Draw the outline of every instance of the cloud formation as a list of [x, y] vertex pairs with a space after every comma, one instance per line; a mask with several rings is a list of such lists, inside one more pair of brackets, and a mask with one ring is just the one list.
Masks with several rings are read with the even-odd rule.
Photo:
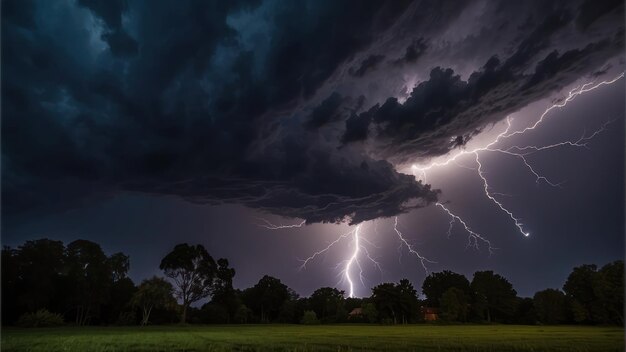
[[[599, 71], [608, 60], [624, 53], [623, 3], [611, 1], [588, 12], [589, 1], [554, 3], [539, 12], [532, 2], [511, 9], [502, 2], [481, 3], [426, 1], [362, 1], [358, 5], [333, 1], [284, 2], [268, 0], [177, 2], [79, 0], [61, 2], [8, 0], [2, 3], [2, 123], [3, 213], [22, 214], [80, 205], [123, 192], [178, 196], [193, 202], [210, 204], [237, 203], [266, 212], [318, 222], [362, 221], [399, 214], [437, 200], [437, 191], [395, 170], [399, 162], [442, 155], [462, 145], [483, 128], [530, 103], [555, 93], [581, 76]], [[513, 11], [519, 24], [506, 23]]]

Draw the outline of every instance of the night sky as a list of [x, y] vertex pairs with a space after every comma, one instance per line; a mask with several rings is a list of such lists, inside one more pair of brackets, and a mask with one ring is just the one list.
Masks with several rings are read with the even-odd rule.
[[[478, 270], [493, 270], [510, 279], [520, 296], [532, 296], [536, 290], [561, 287], [572, 267], [586, 263], [604, 264], [624, 257], [624, 158], [625, 102], [624, 9], [624, 1], [259, 1], [15, 0], [2, 2], [2, 244], [12, 246], [43, 237], [69, 242], [80, 238], [95, 241], [108, 253], [123, 251], [131, 256], [130, 276], [137, 282], [159, 272], [159, 260], [179, 242], [202, 243], [214, 257], [226, 257], [237, 271], [234, 283], [239, 288], [251, 286], [265, 274], [275, 276], [304, 296], [323, 285], [349, 290], [343, 269], [355, 249], [354, 235], [347, 236], [299, 270], [302, 261], [360, 225], [361, 248], [358, 257], [364, 282], [355, 266], [350, 270], [356, 296], [369, 296], [371, 286], [407, 277], [419, 288], [427, 273], [398, 238], [393, 222], [413, 249], [432, 262], [424, 262], [429, 272], [449, 269], [469, 276]], [[538, 127], [496, 144], [500, 151], [480, 151], [481, 173], [471, 151], [490, 144], [511, 122], [510, 133], [535, 124], [546, 109], [582, 87], [595, 87], [545, 115]], [[484, 242], [468, 247], [468, 234], [457, 220], [448, 237], [450, 217], [437, 205], [438, 201], [492, 243], [492, 255]], [[510, 147], [544, 146], [581, 140], [585, 145], [561, 145], [524, 156], [531, 168]], [[481, 174], [488, 180], [488, 192], [522, 223], [525, 238], [511, 217], [487, 197]], [[424, 180], [417, 171], [466, 151], [453, 162], [427, 170]], [[269, 230], [265, 221], [278, 225], [306, 224], [300, 227]]]

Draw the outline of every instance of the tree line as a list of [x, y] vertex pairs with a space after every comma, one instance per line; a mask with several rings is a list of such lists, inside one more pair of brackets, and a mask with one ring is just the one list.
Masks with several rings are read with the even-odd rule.
[[98, 244], [87, 240], [78, 240], [65, 245], [60, 241], [41, 239], [26, 242], [16, 248], [4, 247], [2, 251], [2, 323], [6, 325], [41, 326], [65, 323], [77, 325], [114, 325], [190, 323], [212, 324], [287, 323], [309, 324], [354, 322], [365, 323], [402, 324], [423, 322], [427, 313], [436, 314], [438, 320], [446, 322], [489, 322], [523, 324], [623, 324], [624, 262], [619, 260], [599, 268], [595, 265], [584, 265], [574, 268], [561, 289], [548, 289], [537, 292], [532, 298], [521, 298], [507, 279], [492, 271], [477, 271], [470, 280], [463, 275], [449, 271], [432, 273], [425, 279], [421, 288], [423, 300], [409, 280], [404, 279], [396, 283], [383, 283], [374, 287], [370, 296], [363, 298], [346, 298], [345, 292], [331, 287], [318, 288], [308, 297], [302, 297], [278, 279], [265, 275], [253, 286], [242, 290], [233, 288], [234, 270], [225, 258], [215, 260], [202, 245], [178, 244], [161, 261], [159, 266], [164, 276], [145, 279], [137, 285], [128, 277], [129, 257], [121, 252], [107, 256]]

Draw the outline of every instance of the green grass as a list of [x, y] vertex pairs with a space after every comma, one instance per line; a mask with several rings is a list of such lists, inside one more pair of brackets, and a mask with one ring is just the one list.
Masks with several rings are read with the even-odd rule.
[[315, 326], [279, 325], [181, 326], [135, 327], [119, 327], [53, 328], [31, 329], [3, 328], [1, 338], [1, 351], [275, 351], [495, 351], [624, 351], [624, 329], [619, 327], [533, 326], [487, 325], [421, 325], [402, 326], [350, 325], [325, 325]]

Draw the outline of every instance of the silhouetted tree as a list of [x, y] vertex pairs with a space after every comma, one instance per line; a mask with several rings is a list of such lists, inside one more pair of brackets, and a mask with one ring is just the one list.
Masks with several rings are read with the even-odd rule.
[[575, 312], [576, 320], [580, 322], [601, 323], [607, 321], [606, 312], [602, 299], [606, 284], [603, 278], [597, 271], [597, 265], [584, 265], [574, 268], [563, 287], [564, 292], [572, 299], [572, 308]]
[[528, 297], [522, 298], [518, 297], [516, 307], [517, 305], [514, 322], [517, 324], [525, 324], [529, 325], [532, 324], [536, 324], [537, 320], [533, 299]]
[[2, 325], [8, 325], [15, 322], [23, 311], [23, 310], [18, 303], [18, 298], [20, 294], [20, 272], [18, 256], [18, 251], [6, 246], [2, 250], [1, 257], [1, 264], [2, 274], [0, 275], [1, 281], [1, 303]]
[[467, 319], [468, 308], [469, 304], [467, 295], [461, 290], [455, 287], [450, 287], [442, 296], [440, 300], [440, 315], [443, 320], [452, 321], [466, 321]]
[[132, 298], [137, 288], [129, 277], [124, 277], [115, 281], [111, 284], [109, 298], [103, 306], [101, 314], [101, 321], [108, 324], [134, 324], [136, 319], [136, 315], [131, 303]]
[[235, 322], [243, 324], [247, 324], [251, 317], [253, 313], [246, 305], [242, 304], [237, 308], [237, 310], [234, 317]]
[[211, 301], [210, 303], [221, 306], [226, 312], [226, 322], [230, 322], [230, 319], [233, 317], [241, 303], [240, 299], [237, 295], [232, 282], [235, 275], [235, 269], [231, 268], [227, 259], [222, 258], [217, 261], [217, 267], [216, 278]]
[[390, 320], [396, 325], [399, 313], [398, 312], [398, 307], [399, 293], [394, 284], [392, 283], [385, 283], [375, 286], [372, 290], [373, 293], [371, 299], [377, 310], [381, 321]]
[[584, 265], [574, 268], [572, 272], [568, 277], [566, 282], [563, 288], [566, 294], [570, 299], [570, 308], [576, 322], [583, 322], [601, 324], [613, 323], [614, 324], [623, 324], [623, 319], [624, 265], [622, 260], [607, 264], [599, 272], [596, 265]]
[[260, 317], [261, 322], [270, 322], [276, 319], [278, 316], [279, 311], [284, 302], [290, 299], [290, 292], [287, 286], [283, 284], [280, 280], [270, 276], [265, 275], [257, 284], [243, 291], [243, 297], [244, 303], [256, 314]]
[[619, 260], [605, 265], [600, 270], [604, 283], [603, 287], [604, 291], [602, 297], [604, 301], [604, 305], [607, 311], [607, 323], [622, 325], [624, 324], [624, 260]]
[[191, 245], [184, 243], [176, 245], [174, 249], [161, 260], [160, 269], [163, 270], [166, 276], [173, 280], [175, 287], [175, 295], [182, 303], [181, 323], [186, 323], [187, 314], [190, 304], [210, 296], [214, 288], [217, 268], [214, 260], [202, 245]]
[[464, 292], [469, 298], [472, 292], [470, 288], [470, 283], [466, 277], [460, 274], [446, 270], [442, 272], [431, 273], [424, 281], [422, 287], [422, 291], [426, 297], [426, 304], [429, 306], [438, 307], [442, 296], [449, 288], [454, 287]]
[[372, 289], [373, 294], [371, 298], [381, 320], [391, 320], [394, 324], [401, 323], [407, 323], [415, 319], [418, 312], [419, 303], [416, 295], [416, 291], [407, 279], [402, 279], [399, 284], [387, 283], [380, 284]]
[[565, 295], [562, 291], [554, 289], [547, 289], [535, 293], [533, 300], [536, 314], [539, 321], [544, 324], [559, 324], [567, 321], [568, 307], [568, 303]]
[[133, 296], [131, 301], [133, 305], [140, 308], [142, 314], [141, 325], [147, 325], [149, 322], [150, 314], [154, 308], [165, 308], [172, 305], [176, 302], [172, 296], [174, 289], [171, 283], [161, 278], [155, 276], [150, 279], [147, 279], [142, 282]]
[[379, 317], [379, 315], [375, 305], [372, 303], [365, 303], [362, 308], [363, 310], [363, 316], [366, 321], [370, 323], [374, 323], [378, 321]]
[[478, 310], [484, 312], [487, 321], [491, 322], [492, 320], [501, 321], [511, 318], [515, 311], [517, 301], [516, 296], [517, 294], [510, 283], [503, 277], [491, 271], [479, 271], [474, 274], [471, 286], [475, 296], [475, 303], [479, 308]]
[[317, 318], [324, 322], [333, 322], [337, 321], [339, 317], [337, 316], [340, 311], [345, 313], [344, 302], [344, 291], [341, 291], [335, 288], [323, 287], [314, 291], [309, 300], [310, 307], [316, 314]]
[[68, 279], [72, 286], [71, 297], [71, 301], [76, 313], [74, 322], [78, 325], [85, 325], [89, 323], [92, 318], [99, 316], [99, 307], [110, 299], [110, 289], [112, 282], [112, 274], [109, 264], [108, 259], [98, 244], [87, 240], [77, 240], [68, 244], [66, 251], [68, 267]]
[[401, 317], [401, 322], [405, 324], [414, 321], [419, 320], [418, 316], [419, 314], [419, 302], [417, 298], [417, 292], [413, 286], [408, 279], [401, 279], [399, 283], [396, 287], [399, 292], [399, 304]]
[[[62, 242], [45, 239], [27, 241], [14, 252], [18, 280], [16, 284], [20, 293], [17, 298], [19, 302], [12, 302], [28, 312], [34, 312], [40, 309], [45, 308], [53, 312], [62, 313], [62, 302], [67, 295], [66, 291], [68, 287], [61, 285], [62, 278], [66, 263], [65, 248]], [[3, 304], [3, 308], [8, 306]]]

